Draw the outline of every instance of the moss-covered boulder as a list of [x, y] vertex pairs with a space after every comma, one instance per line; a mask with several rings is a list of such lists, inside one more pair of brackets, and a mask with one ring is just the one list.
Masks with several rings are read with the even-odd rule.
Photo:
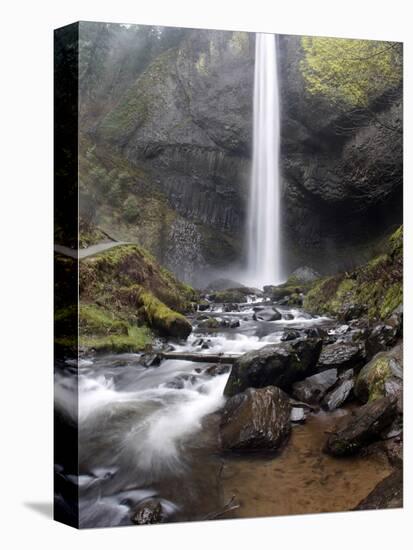
[[354, 391], [357, 398], [363, 402], [370, 402], [381, 398], [393, 392], [394, 384], [386, 384], [394, 378], [401, 390], [403, 374], [403, 363], [402, 346], [398, 345], [389, 352], [381, 352], [374, 356], [372, 360], [363, 367], [357, 377]]
[[403, 296], [403, 229], [401, 225], [391, 236], [386, 243], [384, 253], [376, 257], [366, 264], [349, 273], [344, 273], [329, 277], [323, 278], [316, 282], [305, 297], [303, 304], [305, 309], [311, 313], [333, 315], [346, 321], [365, 315], [371, 320], [376, 319], [386, 320], [402, 302]]
[[[79, 307], [62, 307], [57, 311], [55, 320], [58, 337], [56, 344], [75, 351], [77, 344], [83, 350], [130, 352], [141, 351], [150, 347], [155, 335], [177, 338], [186, 338], [192, 330], [191, 325], [183, 313], [194, 310], [197, 293], [190, 287], [181, 283], [169, 272], [160, 266], [152, 256], [139, 245], [120, 245], [81, 260], [79, 264], [79, 280], [80, 302]], [[79, 321], [79, 340], [74, 328]], [[62, 263], [74, 260], [62, 257]]]
[[172, 273], [160, 266], [153, 256], [140, 246], [134, 244], [118, 246], [81, 261], [79, 267], [79, 288], [81, 300], [98, 299], [104, 301], [107, 297], [111, 302], [111, 295], [121, 287], [125, 288], [137, 285], [150, 292], [157, 298], [172, 309], [182, 313], [191, 311], [197, 298], [196, 292], [189, 286], [177, 280]]
[[178, 338], [187, 338], [192, 330], [192, 326], [185, 316], [172, 310], [149, 292], [141, 290], [140, 295], [140, 299], [142, 302], [142, 310], [149, 325], [151, 327], [163, 335]]

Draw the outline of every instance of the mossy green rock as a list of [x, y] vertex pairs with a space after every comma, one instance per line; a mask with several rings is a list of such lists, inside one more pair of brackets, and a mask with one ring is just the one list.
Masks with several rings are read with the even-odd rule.
[[[79, 344], [83, 350], [109, 351], [140, 351], [149, 347], [153, 339], [154, 333], [173, 338], [186, 338], [192, 330], [192, 326], [183, 313], [193, 310], [197, 294], [192, 288], [179, 282], [170, 272], [160, 266], [146, 250], [137, 245], [121, 245], [87, 258], [79, 262], [79, 280], [80, 298], [79, 321]], [[64, 316], [59, 322], [64, 322]]]
[[388, 352], [381, 352], [374, 356], [372, 360], [363, 367], [358, 375], [354, 391], [357, 398], [364, 402], [371, 402], [387, 395], [386, 386], [386, 381], [393, 377], [400, 379], [400, 384], [403, 377], [403, 363], [402, 346], [398, 345], [392, 350]]
[[341, 274], [321, 279], [315, 283], [304, 299], [304, 308], [312, 313], [332, 315], [347, 320], [365, 315], [371, 320], [376, 319], [386, 320], [402, 302], [403, 298], [403, 230], [401, 225], [387, 241], [386, 252], [350, 273]]

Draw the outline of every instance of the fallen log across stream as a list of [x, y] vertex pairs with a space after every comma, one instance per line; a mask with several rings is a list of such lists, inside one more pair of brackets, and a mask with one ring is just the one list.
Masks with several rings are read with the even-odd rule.
[[207, 363], [233, 364], [239, 356], [233, 355], [205, 354], [193, 354], [189, 353], [169, 352], [164, 352], [160, 354], [163, 359], [169, 359], [189, 361]]

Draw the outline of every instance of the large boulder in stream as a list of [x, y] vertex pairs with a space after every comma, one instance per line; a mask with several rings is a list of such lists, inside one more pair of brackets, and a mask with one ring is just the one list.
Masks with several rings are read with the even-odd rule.
[[268, 322], [273, 321], [280, 320], [282, 317], [281, 313], [275, 308], [271, 307], [267, 307], [269, 308], [261, 308], [256, 310], [253, 316], [253, 319], [257, 321], [266, 321]]
[[325, 370], [335, 368], [341, 370], [361, 366], [366, 356], [365, 348], [363, 343], [353, 343], [349, 341], [344, 341], [342, 342], [337, 342], [324, 346], [320, 355], [318, 362], [318, 370]]
[[397, 407], [395, 398], [384, 397], [362, 406], [352, 414], [345, 417], [342, 423], [330, 434], [324, 447], [324, 451], [331, 455], [340, 456], [355, 454], [364, 446], [379, 438], [384, 430], [390, 426], [396, 417], [397, 413]]
[[291, 409], [288, 396], [279, 388], [272, 386], [259, 389], [250, 388], [244, 392], [237, 395], [228, 400], [224, 409], [220, 426], [222, 446], [224, 450], [250, 451], [265, 450], [274, 450], [280, 447], [291, 431], [290, 422]]
[[321, 351], [322, 343], [321, 339], [309, 338], [275, 344], [271, 344], [260, 349], [251, 351], [241, 356], [234, 364], [223, 394], [230, 397], [249, 388], [261, 388], [272, 384], [288, 391], [293, 383], [313, 373]]

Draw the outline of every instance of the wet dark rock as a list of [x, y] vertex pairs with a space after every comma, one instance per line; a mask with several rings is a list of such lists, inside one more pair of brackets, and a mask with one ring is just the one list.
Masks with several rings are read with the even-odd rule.
[[230, 369], [230, 365], [220, 364], [216, 364], [218, 365], [213, 365], [205, 369], [205, 373], [211, 376], [216, 376], [227, 373]]
[[285, 329], [281, 337], [281, 341], [287, 341], [294, 340], [301, 337], [301, 332], [297, 330], [291, 329], [287, 329], [286, 331]]
[[146, 367], [156, 367], [160, 365], [162, 360], [162, 356], [159, 354], [145, 354], [141, 356], [140, 360], [140, 364]]
[[210, 307], [210, 303], [206, 301], [205, 301], [198, 303], [198, 311], [205, 311], [209, 309]]
[[340, 326], [335, 330], [335, 334], [340, 336], [347, 333], [350, 329], [350, 327], [348, 324], [344, 324]]
[[336, 384], [338, 377], [337, 369], [329, 369], [309, 377], [299, 382], [297, 382], [292, 386], [293, 390], [293, 397], [301, 401], [312, 403], [319, 403], [327, 391]]
[[253, 319], [257, 321], [268, 321], [266, 322], [280, 320], [282, 317], [281, 313], [276, 309], [271, 307], [267, 308], [264, 308], [259, 310], [255, 312], [253, 316]]
[[338, 319], [342, 321], [347, 322], [354, 319], [358, 319], [364, 315], [367, 311], [366, 306], [359, 304], [345, 304], [338, 314]]
[[251, 388], [229, 399], [223, 411], [220, 427], [222, 446], [225, 450], [249, 451], [264, 450], [277, 450], [290, 434], [290, 418], [291, 408], [286, 394], [274, 385], [259, 389]]
[[298, 407], [292, 407], [290, 417], [291, 422], [304, 422], [306, 418], [307, 414], [306, 410], [304, 408]]
[[367, 510], [382, 509], [403, 508], [403, 469], [398, 469], [377, 484], [373, 491], [356, 506], [354, 510]]
[[178, 376], [166, 384], [166, 387], [174, 389], [184, 389], [187, 382], [194, 384], [196, 381], [196, 376], [192, 375], [187, 375], [183, 374], [183, 375]]
[[289, 342], [283, 342], [279, 344], [271, 344], [260, 349], [251, 351], [241, 356], [234, 364], [224, 392], [228, 396], [232, 396], [245, 390], [250, 387], [257, 388], [274, 385], [288, 391], [293, 383], [303, 379], [314, 371], [321, 351], [322, 343], [321, 339], [300, 339]]
[[237, 304], [230, 303], [228, 304], [224, 304], [223, 309], [224, 312], [231, 312], [236, 311], [236, 312], [240, 311], [239, 305]]
[[204, 342], [205, 340], [203, 338], [199, 338], [195, 340], [194, 341], [192, 344], [193, 347], [197, 347], [201, 346]]
[[373, 327], [368, 336], [366, 344], [367, 352], [370, 358], [379, 352], [388, 349], [396, 344], [398, 337], [398, 333], [399, 329], [397, 325], [395, 325], [384, 323], [379, 323]]
[[397, 412], [396, 400], [384, 397], [362, 406], [353, 413], [345, 417], [343, 421], [328, 438], [324, 448], [324, 452], [337, 456], [355, 454], [364, 446], [379, 438], [382, 432], [392, 423], [396, 416]]
[[315, 327], [309, 327], [311, 328], [307, 328], [303, 331], [306, 336], [310, 338], [322, 338], [325, 342], [327, 338], [328, 340], [328, 335], [326, 331], [323, 329]]
[[230, 321], [229, 322], [229, 328], [234, 329], [232, 328], [237, 328], [241, 325], [240, 324], [239, 320], [232, 320]]
[[285, 320], [292, 320], [294, 319], [294, 315], [290, 313], [282, 313], [282, 318]]
[[401, 414], [398, 414], [392, 423], [382, 431], [381, 435], [380, 433], [382, 439], [387, 440], [395, 438], [401, 435], [403, 431], [403, 419]]
[[230, 321], [224, 319], [212, 317], [208, 317], [207, 319], [203, 320], [198, 324], [198, 328], [201, 330], [212, 331], [222, 328], [229, 328], [230, 326]]
[[322, 401], [322, 407], [329, 411], [332, 411], [338, 408], [344, 404], [350, 396], [355, 384], [354, 378], [341, 380], [336, 387], [325, 395]]
[[197, 315], [197, 320], [199, 321], [203, 321], [209, 319], [209, 315], [204, 313]]
[[337, 368], [341, 370], [354, 367], [360, 366], [365, 359], [366, 355], [365, 349], [363, 343], [357, 344], [342, 342], [334, 342], [336, 343], [329, 344], [323, 347], [318, 363], [318, 368], [322, 370], [330, 368]]
[[390, 317], [387, 319], [386, 324], [387, 324], [395, 328], [397, 332], [396, 333], [397, 337], [400, 338], [403, 336], [403, 304], [400, 304], [392, 313]]
[[402, 391], [403, 369], [403, 350], [401, 344], [389, 351], [380, 352], [373, 357], [373, 359], [363, 367], [358, 375], [354, 391], [357, 398], [363, 402], [371, 401], [387, 395], [399, 398]]
[[143, 502], [137, 505], [134, 509], [131, 515], [131, 521], [138, 525], [144, 525], [161, 523], [164, 519], [164, 513], [163, 515], [162, 505], [160, 501], [156, 499], [151, 499]]

